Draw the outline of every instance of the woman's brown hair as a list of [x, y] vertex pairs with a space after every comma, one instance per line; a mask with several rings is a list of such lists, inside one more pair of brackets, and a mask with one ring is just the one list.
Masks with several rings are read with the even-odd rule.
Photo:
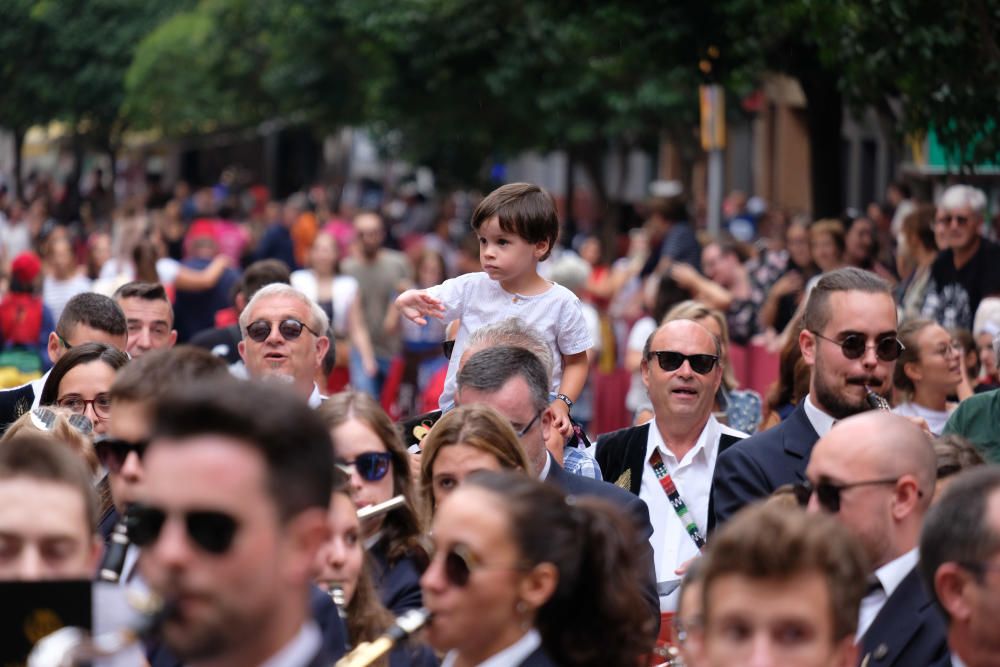
[[478, 449], [493, 456], [501, 467], [510, 470], [519, 470], [530, 475], [533, 471], [517, 436], [509, 422], [492, 408], [484, 405], [469, 405], [456, 408], [448, 412], [435, 424], [422, 443], [420, 489], [423, 502], [429, 518], [435, 510], [433, 494], [433, 469], [437, 456], [442, 448], [453, 445], [462, 444]]
[[[407, 556], [421, 558], [425, 555], [420, 543], [421, 529], [416, 510], [418, 506], [409, 465], [408, 455], [392, 422], [378, 403], [367, 394], [355, 391], [346, 391], [333, 395], [316, 410], [331, 431], [352, 419], [360, 421], [374, 432], [392, 458], [393, 495], [403, 495], [406, 500], [405, 505], [387, 514], [383, 526], [383, 533], [388, 545], [387, 554], [388, 563], [392, 564]], [[335, 453], [338, 445], [334, 442]]]
[[893, 383], [897, 390], [901, 391], [907, 400], [911, 399], [915, 390], [914, 381], [905, 373], [905, 366], [910, 363], [920, 363], [920, 351], [916, 340], [925, 328], [935, 325], [935, 321], [924, 319], [916, 319], [904, 323], [899, 329], [897, 336], [904, 348], [896, 362], [893, 378]]

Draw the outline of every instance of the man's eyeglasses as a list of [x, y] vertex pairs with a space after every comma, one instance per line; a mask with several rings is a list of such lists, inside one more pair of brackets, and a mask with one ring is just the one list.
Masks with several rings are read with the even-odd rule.
[[516, 426], [514, 427], [516, 434], [519, 439], [524, 437], [531, 429], [541, 416], [542, 411], [538, 411], [532, 419], [527, 425], [522, 428], [518, 430]]
[[[41, 406], [32, 410], [30, 419], [33, 425], [40, 430], [50, 432], [55, 428], [57, 418], [59, 414], [47, 407]], [[77, 431], [82, 434], [88, 436], [92, 435], [93, 431], [93, 422], [83, 414], [72, 413], [65, 416], [68, 424]]]
[[[822, 335], [815, 331], [809, 331], [818, 338], [839, 346], [844, 357], [850, 360], [860, 359], [865, 353], [868, 346], [867, 337], [861, 334], [848, 334], [838, 341]], [[886, 362], [895, 361], [906, 347], [894, 336], [886, 336], [875, 341], [874, 346], [876, 358], [880, 361]]]
[[841, 506], [841, 491], [863, 486], [896, 484], [898, 478], [880, 478], [882, 479], [867, 480], [842, 484], [837, 484], [824, 480], [814, 486], [808, 479], [793, 486], [793, 490], [799, 505], [803, 507], [807, 506], [812, 495], [815, 491], [821, 507], [831, 513], [838, 513]]
[[138, 441], [134, 442], [122, 439], [112, 438], [105, 438], [94, 443], [95, 452], [102, 465], [111, 473], [119, 474], [130, 453], [134, 452], [141, 461], [148, 446], [148, 441]]
[[[445, 580], [451, 585], [460, 588], [466, 587], [474, 570], [494, 569], [499, 570], [522, 570], [527, 569], [527, 565], [501, 566], [486, 566], [465, 546], [461, 544], [455, 544], [443, 552], [444, 564], [443, 562]], [[436, 559], [437, 555], [432, 555], [428, 567]]]
[[[278, 331], [285, 340], [290, 341], [294, 340], [300, 337], [303, 330], [307, 330], [318, 338], [319, 334], [304, 323], [291, 317], [278, 323]], [[272, 322], [264, 320], [257, 320], [248, 325], [246, 331], [248, 337], [255, 342], [260, 343], [266, 340], [272, 331]]]
[[[238, 520], [225, 512], [209, 510], [198, 510], [183, 514], [187, 534], [190, 540], [205, 552], [214, 555], [222, 555], [230, 549], [239, 525]], [[163, 509], [149, 505], [134, 505], [129, 511], [126, 523], [128, 536], [131, 542], [140, 547], [149, 547], [156, 544], [168, 515]]]
[[55, 332], [58, 339], [63, 346], [67, 350], [71, 350], [73, 346], [59, 333]]
[[959, 226], [965, 226], [969, 221], [969, 217], [957, 215], [945, 215], [936, 219], [935, 223], [942, 226], [948, 226], [953, 221], [957, 222]]
[[710, 373], [715, 367], [718, 360], [718, 356], [709, 354], [699, 354], [687, 355], [673, 351], [651, 351], [650, 355], [655, 356], [661, 369], [667, 372], [672, 372], [678, 370], [686, 360], [694, 372], [703, 375]]
[[339, 459], [335, 462], [336, 466], [349, 475], [352, 465], [357, 471], [359, 476], [365, 481], [374, 482], [383, 479], [389, 471], [391, 466], [391, 455], [387, 452], [366, 452], [358, 455], [352, 462], [344, 459]]
[[80, 394], [69, 394], [56, 400], [56, 404], [60, 407], [64, 408], [75, 414], [84, 415], [87, 407], [89, 404], [99, 419], [106, 419], [110, 416], [111, 402], [110, 394], [106, 393], [102, 393], [97, 395], [94, 399], [84, 399]]

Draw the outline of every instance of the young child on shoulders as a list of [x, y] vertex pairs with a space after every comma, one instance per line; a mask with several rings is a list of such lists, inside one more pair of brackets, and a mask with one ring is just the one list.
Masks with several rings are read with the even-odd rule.
[[541, 333], [552, 349], [555, 366], [551, 381], [553, 424], [565, 437], [572, 431], [569, 415], [572, 402], [578, 398], [586, 382], [588, 371], [587, 350], [593, 345], [582, 311], [581, 301], [570, 291], [544, 279], [537, 273], [537, 264], [549, 256], [558, 236], [558, 221], [553, 199], [538, 186], [524, 182], [503, 185], [486, 197], [474, 210], [471, 226], [479, 238], [481, 272], [466, 274], [427, 289], [406, 291], [397, 298], [396, 305], [404, 316], [423, 326], [431, 316], [448, 322], [459, 318], [461, 323], [449, 364], [445, 387], [440, 399], [440, 407], [446, 411], [454, 405], [455, 380], [468, 336], [479, 327], [511, 317], [519, 317]]

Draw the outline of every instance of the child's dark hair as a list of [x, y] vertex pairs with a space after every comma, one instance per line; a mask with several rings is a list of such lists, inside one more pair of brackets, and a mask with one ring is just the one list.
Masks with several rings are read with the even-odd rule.
[[547, 259], [558, 237], [559, 225], [554, 202], [549, 194], [536, 185], [528, 183], [511, 183], [499, 187], [482, 200], [473, 213], [471, 222], [472, 228], [478, 232], [481, 226], [491, 218], [497, 217], [500, 228], [504, 232], [516, 234], [531, 244], [548, 240], [549, 247], [541, 260]]

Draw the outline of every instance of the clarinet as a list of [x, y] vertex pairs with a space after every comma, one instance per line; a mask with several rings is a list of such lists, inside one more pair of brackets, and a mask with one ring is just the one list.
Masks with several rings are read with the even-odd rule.
[[130, 541], [127, 532], [128, 510], [117, 522], [110, 536], [98, 573], [98, 580], [114, 583], [119, 582], [123, 570]]
[[876, 393], [867, 385], [865, 385], [866, 395], [866, 401], [872, 409], [884, 411], [890, 411], [891, 407], [886, 399]]
[[405, 639], [418, 630], [430, 619], [431, 614], [426, 608], [411, 610], [398, 617], [393, 625], [374, 641], [362, 643], [336, 663], [334, 667], [367, 667], [386, 654], [400, 641]]

